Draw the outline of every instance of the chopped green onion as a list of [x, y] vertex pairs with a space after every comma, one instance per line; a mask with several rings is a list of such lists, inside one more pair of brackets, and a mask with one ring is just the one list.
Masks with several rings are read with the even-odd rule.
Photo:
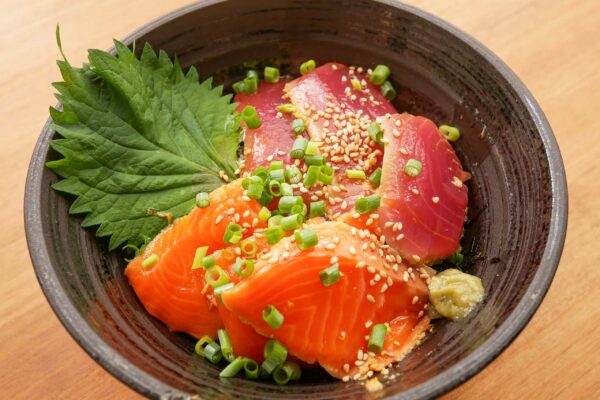
[[264, 78], [266, 82], [271, 83], [276, 83], [279, 81], [280, 77], [280, 72], [278, 68], [274, 67], [266, 66], [264, 69]]
[[258, 88], [258, 79], [253, 77], [248, 77], [243, 80], [244, 85], [245, 93], [252, 94], [256, 92]]
[[305, 155], [305, 163], [310, 166], [315, 165], [319, 166], [324, 165], [326, 160], [325, 156], [320, 154], [315, 154], [317, 155]]
[[258, 245], [254, 240], [250, 239], [245, 239], [240, 245], [240, 249], [243, 254], [251, 257], [255, 255], [257, 255], [256, 254], [258, 250]]
[[268, 227], [271, 228], [280, 228], [282, 223], [283, 217], [282, 215], [273, 215], [268, 221]]
[[276, 369], [273, 373], [273, 378], [276, 383], [280, 385], [286, 385], [289, 381], [298, 380], [301, 376], [301, 370], [298, 364], [288, 361]]
[[464, 255], [459, 251], [458, 251], [454, 253], [449, 257], [448, 256], [447, 261], [455, 265], [460, 265], [463, 263], [464, 259]]
[[218, 329], [217, 334], [222, 353], [224, 358], [229, 362], [233, 361], [235, 357], [233, 353], [233, 349], [231, 341], [227, 331], [224, 329]]
[[260, 177], [262, 179], [263, 183], [266, 182], [269, 176], [269, 171], [264, 167], [259, 167], [253, 171], [251, 175]]
[[445, 138], [449, 141], [457, 141], [460, 137], [460, 131], [455, 127], [447, 125], [441, 125], [440, 127], [439, 125], [439, 130]]
[[288, 353], [287, 349], [281, 343], [274, 339], [269, 339], [264, 347], [264, 361], [261, 366], [262, 369], [269, 374], [273, 373], [274, 370], [280, 366], [286, 361]]
[[362, 86], [360, 80], [356, 79], [357, 78], [352, 78], [351, 81], [352, 87], [353, 85], [354, 90], [359, 91], [363, 90], [362, 89]]
[[158, 255], [153, 253], [149, 257], [142, 261], [141, 265], [144, 269], [155, 264], [158, 260]]
[[270, 173], [270, 178], [271, 180], [275, 180], [279, 182], [284, 182], [285, 180], [285, 171], [282, 169], [277, 169], [275, 170], [271, 170]]
[[297, 229], [301, 226], [303, 222], [303, 218], [301, 214], [295, 214], [283, 218], [282, 221], [281, 228], [285, 231], [289, 231]]
[[304, 216], [306, 216], [308, 210], [306, 204], [302, 203], [301, 205], [297, 205], [293, 206], [291, 210], [290, 209], [290, 214], [298, 214], [302, 216], [304, 222]]
[[321, 166], [319, 171], [318, 180], [327, 185], [332, 183], [335, 171], [334, 170], [331, 166], [326, 164], [326, 165]]
[[278, 198], [281, 194], [281, 183], [277, 180], [271, 180], [269, 183], [269, 193], [274, 196]]
[[266, 206], [270, 204], [273, 199], [273, 196], [267, 191], [263, 191], [262, 195], [261, 196], [257, 201], [263, 206]]
[[262, 311], [262, 315], [263, 319], [270, 327], [274, 329], [278, 329], [283, 324], [284, 320], [284, 316], [272, 305], [267, 305]]
[[203, 258], [205, 257], [208, 250], [208, 246], [197, 247], [195, 254], [192, 265], [192, 269], [197, 269], [203, 267]]
[[369, 125], [369, 126], [367, 130], [371, 139], [377, 143], [382, 145], [383, 133], [379, 125], [375, 122], [374, 122]]
[[209, 255], [204, 257], [203, 257], [201, 262], [202, 266], [204, 269], [208, 269], [215, 265], [215, 258], [213, 255]]
[[262, 207], [258, 215], [260, 220], [262, 221], [266, 221], [271, 217], [271, 213], [269, 209], [265, 207]]
[[221, 377], [228, 378], [233, 377], [239, 373], [243, 369], [247, 359], [241, 356], [238, 356], [231, 362], [220, 372], [219, 376]]
[[319, 153], [319, 142], [309, 141], [305, 152], [306, 155], [318, 155]]
[[268, 244], [273, 245], [277, 243], [282, 239], [284, 235], [284, 231], [281, 228], [278, 227], [274, 228], [269, 228], [264, 234]]
[[369, 180], [374, 186], [379, 187], [380, 185], [381, 180], [382, 168], [379, 167], [370, 175]]
[[376, 85], [382, 85], [387, 79], [390, 76], [391, 72], [390, 68], [385, 65], [379, 64], [381, 65], [377, 65], [369, 77], [371, 82]]
[[264, 189], [264, 188], [263, 184], [256, 183], [252, 183], [248, 186], [247, 191], [247, 196], [253, 199], [258, 199], [262, 196]]
[[292, 113], [296, 111], [297, 109], [295, 105], [291, 103], [287, 103], [279, 105], [278, 104], [277, 108], [279, 111], [287, 113]]
[[252, 175], [242, 180], [242, 186], [244, 189], [248, 189], [249, 185], [253, 183], [262, 185], [264, 184], [263, 180], [260, 176]]
[[210, 336], [206, 335], [199, 339], [195, 345], [195, 353], [201, 356], [204, 356], [204, 350], [205, 346], [209, 344], [214, 342], [214, 341]]
[[325, 202], [321, 200], [322, 201], [311, 202], [310, 205], [310, 218], [323, 216], [325, 212]]
[[386, 325], [382, 324], [377, 324], [373, 326], [369, 339], [368, 344], [368, 350], [376, 353], [380, 353], [382, 351], [385, 339], [386, 334], [388, 329]]
[[309, 187], [315, 185], [319, 176], [320, 171], [320, 167], [316, 165], [313, 165], [309, 166], [307, 171], [305, 175], [303, 183], [305, 187]]
[[208, 284], [214, 288], [221, 286], [228, 283], [229, 279], [225, 271], [224, 271], [220, 266], [216, 265], [206, 270], [205, 276], [205, 280]]
[[240, 260], [233, 265], [233, 271], [239, 276], [243, 279], [247, 278], [249, 276], [253, 273], [254, 269], [254, 261], [250, 260]]
[[246, 123], [248, 127], [248, 128], [253, 129], [259, 128], [262, 124], [262, 123], [256, 110], [253, 106], [247, 105], [242, 111], [242, 117]]
[[196, 202], [196, 206], [200, 208], [205, 208], [209, 206], [210, 205], [209, 194], [205, 192], [199, 192], [201, 193], [197, 193], [195, 200]]
[[243, 81], [239, 81], [232, 84], [232, 89], [233, 89], [235, 93], [245, 93], [246, 91], [246, 86], [244, 82]]
[[258, 379], [258, 378], [260, 374], [260, 367], [256, 361], [252, 359], [248, 358], [246, 358], [244, 366], [245, 377], [248, 379]]
[[259, 79], [259, 75], [257, 71], [251, 69], [246, 72], [246, 78], [254, 79], [258, 80]]
[[305, 150], [308, 144], [308, 139], [300, 136], [295, 139], [292, 148], [290, 152], [290, 157], [294, 159], [300, 159], [304, 158], [305, 154]]
[[421, 162], [415, 159], [409, 159], [406, 164], [404, 170], [405, 174], [411, 177], [415, 177], [419, 175], [422, 169], [422, 165]]
[[281, 183], [281, 195], [284, 196], [292, 196], [294, 195], [292, 186], [290, 184], [283, 182], [285, 183]]
[[282, 196], [279, 201], [279, 205], [278, 206], [279, 210], [283, 213], [289, 213], [294, 205], [300, 205], [304, 202], [301, 196]]
[[290, 165], [286, 170], [285, 174], [286, 178], [289, 182], [293, 184], [298, 183], [302, 180], [302, 174], [300, 170], [297, 166], [293, 165]]
[[236, 244], [241, 240], [242, 236], [242, 229], [241, 225], [234, 223], [230, 223], [227, 227], [224, 236], [224, 242], [228, 244]]
[[389, 100], [393, 100], [396, 96], [397, 95], [396, 91], [390, 81], [385, 81], [381, 86], [381, 92], [385, 98]]
[[313, 71], [316, 67], [316, 62], [312, 59], [311, 59], [301, 64], [300, 69], [301, 76], [302, 75], [304, 75], [309, 72]]
[[225, 284], [215, 288], [214, 290], [214, 294], [221, 300], [222, 303], [221, 294], [227, 291], [232, 290], [235, 286], [235, 284], [231, 282], [226, 284]]
[[203, 356], [211, 362], [211, 363], [216, 364], [220, 362], [222, 360], [223, 356], [222, 351], [220, 345], [215, 342], [211, 342], [205, 346], [203, 350], [204, 352]]
[[346, 170], [346, 176], [350, 179], [366, 179], [366, 175], [364, 171], [360, 170]]
[[292, 121], [291, 126], [293, 132], [297, 135], [299, 135], [306, 131], [306, 128], [304, 120], [300, 119], [296, 119]]
[[316, 232], [311, 228], [306, 228], [300, 231], [296, 231], [294, 235], [296, 244], [300, 250], [306, 250], [318, 244], [318, 238]]
[[284, 162], [280, 160], [276, 161], [272, 161], [269, 166], [269, 171], [277, 170], [279, 169], [283, 169], [284, 167]]
[[356, 201], [355, 206], [355, 210], [360, 214], [365, 214], [372, 211], [377, 210], [380, 206], [380, 195], [372, 195], [367, 197], [362, 198]]
[[327, 287], [332, 285], [337, 282], [340, 278], [339, 266], [337, 263], [325, 269], [320, 272], [320, 280], [323, 285]]

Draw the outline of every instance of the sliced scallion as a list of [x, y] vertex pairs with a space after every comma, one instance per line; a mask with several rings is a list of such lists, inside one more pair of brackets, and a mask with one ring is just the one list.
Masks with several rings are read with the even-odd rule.
[[261, 198], [262, 195], [264, 190], [264, 185], [261, 183], [250, 183], [247, 189], [247, 196], [253, 199], [257, 199]]
[[273, 371], [273, 379], [276, 383], [280, 385], [284, 385], [292, 381], [300, 379], [301, 375], [301, 370], [298, 364], [288, 361]]
[[218, 329], [217, 334], [221, 348], [221, 353], [222, 351], [223, 356], [228, 362], [232, 362], [235, 358], [231, 341], [228, 332], [224, 329]]
[[447, 125], [440, 125], [439, 128], [440, 133], [449, 141], [457, 141], [460, 137], [460, 131], [455, 127]]
[[316, 67], [316, 62], [312, 59], [309, 60], [301, 64], [300, 69], [301, 76], [302, 75], [304, 75], [309, 72], [313, 71]]
[[284, 182], [285, 180], [285, 171], [282, 169], [274, 169], [276, 170], [271, 170], [269, 173], [271, 181], [275, 180], [279, 182]]
[[305, 155], [305, 151], [308, 144], [308, 139], [304, 138], [306, 137], [298, 136], [295, 140], [292, 146], [292, 148], [290, 152], [290, 157], [294, 159], [303, 159]]
[[248, 358], [247, 357], [244, 364], [244, 368], [245, 376], [248, 379], [258, 379], [258, 378], [260, 374], [260, 367], [256, 361], [252, 359]]
[[299, 231], [294, 232], [295, 241], [299, 249], [303, 251], [315, 246], [318, 244], [318, 238], [316, 232], [311, 228], [306, 228]]
[[391, 72], [390, 68], [385, 65], [379, 64], [381, 65], [377, 65], [371, 74], [369, 78], [372, 83], [376, 85], [382, 85], [387, 79], [390, 76]]
[[325, 269], [320, 272], [320, 280], [323, 285], [327, 287], [332, 285], [337, 282], [340, 278], [339, 266], [337, 263]]
[[319, 171], [318, 180], [327, 185], [332, 183], [333, 181], [335, 171], [334, 170], [331, 166], [326, 164], [326, 165], [321, 166]]
[[246, 78], [254, 79], [258, 80], [259, 79], [259, 75], [257, 71], [251, 69], [246, 72]]
[[351, 81], [352, 86], [355, 91], [360, 91], [362, 90], [362, 86], [360, 80], [356, 78], [352, 78]]
[[243, 80], [244, 86], [244, 92], [250, 94], [256, 93], [256, 92], [258, 88], [258, 79], [254, 77], [248, 77]]
[[263, 221], [267, 221], [271, 216], [271, 212], [268, 208], [264, 207], [262, 207], [258, 215], [260, 220]]
[[292, 196], [294, 195], [292, 186], [290, 184], [283, 182], [285, 183], [281, 183], [281, 195], [284, 196]]
[[346, 174], [347, 178], [352, 179], [366, 179], [366, 175], [364, 171], [360, 170], [346, 170]]
[[251, 275], [253, 273], [254, 269], [254, 261], [250, 260], [241, 260], [236, 262], [233, 266], [233, 270], [240, 278], [244, 279]]
[[153, 253], [154, 254], [152, 254], [141, 262], [141, 265], [144, 269], [149, 267], [156, 263], [158, 260], [158, 255]]
[[369, 180], [375, 187], [379, 187], [380, 185], [381, 180], [382, 168], [379, 167], [370, 175]]
[[285, 217], [283, 217], [281, 227], [284, 231], [289, 231], [297, 229], [301, 226], [303, 222], [303, 218], [301, 214], [295, 214]]
[[304, 202], [301, 196], [282, 196], [279, 201], [279, 205], [278, 206], [279, 210], [283, 213], [289, 213], [294, 205], [300, 205]]
[[203, 258], [205, 257], [208, 250], [208, 246], [197, 247], [195, 254], [192, 265], [192, 269], [198, 269], [203, 267]]
[[263, 179], [259, 176], [255, 175], [250, 175], [252, 176], [247, 177], [242, 180], [242, 186], [244, 189], [248, 189], [249, 185], [253, 183], [263, 185], [264, 183]]
[[293, 165], [291, 165], [286, 169], [285, 176], [288, 182], [294, 184], [298, 183], [302, 181], [302, 174], [300, 170], [297, 166]]
[[233, 89], [235, 93], [245, 93], [246, 91], [246, 86], [244, 82], [243, 81], [239, 81], [232, 84], [232, 89]]
[[195, 353], [201, 356], [204, 356], [204, 347], [210, 343], [213, 343], [214, 341], [210, 336], [206, 335], [200, 339], [196, 342], [195, 347]]
[[316, 155], [305, 155], [304, 160], [305, 158], [305, 163], [310, 166], [313, 165], [321, 166], [325, 164], [326, 158], [324, 155], [318, 154], [314, 154]]
[[355, 204], [355, 210], [360, 214], [365, 214], [372, 211], [377, 210], [380, 206], [380, 195], [372, 195], [357, 200]]
[[391, 101], [395, 98], [397, 94], [396, 91], [390, 81], [385, 81], [381, 86], [381, 92], [385, 98]]
[[197, 193], [195, 200], [196, 202], [196, 206], [200, 208], [205, 208], [209, 206], [210, 205], [209, 194], [206, 192], [199, 192], [201, 193]]
[[279, 105], [278, 104], [277, 108], [279, 111], [287, 113], [292, 113], [296, 111], [297, 109], [295, 105], [291, 103], [287, 103]]
[[319, 142], [311, 141], [309, 141], [305, 152], [306, 155], [318, 155], [319, 153]]
[[231, 282], [226, 284], [225, 284], [215, 288], [214, 290], [214, 294], [218, 297], [221, 302], [222, 302], [221, 295], [225, 292], [231, 290], [235, 287], [235, 284]]
[[269, 228], [265, 231], [264, 235], [266, 240], [268, 244], [273, 245], [277, 243], [282, 239], [284, 235], [284, 231], [281, 228], [278, 227], [274, 228]]
[[371, 139], [377, 143], [382, 145], [383, 133], [379, 125], [375, 122], [374, 122], [369, 125], [369, 126], [367, 130]]
[[227, 227], [224, 236], [224, 242], [227, 244], [236, 244], [241, 240], [242, 236], [242, 229], [241, 225], [234, 223], [230, 223]]
[[268, 304], [262, 311], [262, 315], [263, 319], [270, 327], [274, 329], [278, 329], [283, 324], [285, 317], [273, 306]]
[[215, 265], [215, 263], [216, 261], [214, 256], [213, 255], [203, 256], [201, 263], [204, 269], [208, 269]]
[[368, 350], [376, 353], [380, 353], [382, 351], [384, 343], [388, 328], [383, 324], [377, 324], [373, 326], [369, 339], [368, 344]]
[[233, 377], [239, 373], [243, 369], [246, 362], [246, 357], [238, 356], [231, 362], [220, 372], [219, 376], [221, 377], [228, 378]]
[[203, 356], [212, 363], [215, 364], [219, 363], [222, 359], [223, 357], [222, 350], [220, 346], [220, 345], [213, 341], [205, 346], [203, 350]]
[[306, 131], [306, 127], [305, 123], [303, 119], [296, 119], [292, 121], [291, 126], [293, 132], [297, 135], [299, 135]]
[[274, 196], [278, 198], [281, 194], [281, 183], [277, 180], [274, 179], [269, 182], [269, 193]]
[[258, 245], [254, 240], [250, 239], [245, 239], [240, 245], [240, 249], [242, 253], [243, 254], [247, 256], [252, 257], [257, 253], [258, 249]]
[[259, 167], [252, 172], [251, 176], [257, 176], [261, 178], [263, 182], [263, 183], [267, 181], [269, 176], [269, 171], [264, 167]]
[[261, 366], [261, 367], [266, 373], [271, 374], [277, 368], [282, 365], [286, 361], [288, 353], [287, 349], [281, 343], [274, 339], [269, 339], [264, 347], [264, 361]]
[[208, 284], [214, 288], [216, 288], [226, 284], [230, 281], [226, 273], [220, 266], [216, 265], [211, 267], [206, 271], [205, 276], [205, 280]]
[[411, 177], [415, 177], [419, 175], [422, 169], [422, 165], [421, 162], [415, 159], [409, 159], [406, 164], [404, 170], [405, 174]]
[[260, 204], [263, 206], [267, 206], [270, 204], [274, 197], [267, 191], [269, 190], [264, 190], [262, 193], [262, 194], [258, 200], [257, 200], [259, 204]]
[[284, 167], [284, 162], [280, 160], [276, 160], [278, 161], [272, 161], [269, 165], [269, 171], [277, 170], [279, 169], [283, 169]]
[[303, 184], [305, 187], [309, 187], [315, 185], [319, 176], [320, 170], [320, 166], [314, 165], [312, 165], [308, 167], [308, 168], [304, 178]]
[[324, 215], [325, 211], [325, 201], [320, 200], [320, 201], [311, 202], [310, 205], [310, 218], [319, 217]]
[[262, 123], [258, 114], [256, 110], [253, 106], [247, 105], [242, 111], [242, 117], [250, 129], [255, 129], [260, 127]]
[[280, 77], [280, 72], [278, 68], [274, 67], [266, 66], [264, 69], [264, 78], [266, 82], [271, 83], [276, 83], [279, 81]]

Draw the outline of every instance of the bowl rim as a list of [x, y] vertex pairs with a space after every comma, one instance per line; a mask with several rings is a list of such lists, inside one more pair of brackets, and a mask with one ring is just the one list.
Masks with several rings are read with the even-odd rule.
[[[513, 341], [529, 322], [544, 298], [553, 279], [561, 257], [566, 234], [568, 214], [568, 199], [567, 184], [564, 166], [558, 145], [551, 128], [539, 105], [530, 92], [512, 70], [490, 50], [477, 40], [457, 27], [430, 13], [413, 6], [392, 0], [370, 0], [377, 3], [400, 9], [434, 25], [463, 42], [494, 67], [523, 103], [532, 118], [543, 144], [549, 168], [552, 200], [551, 218], [547, 242], [540, 263], [544, 268], [538, 269], [524, 295], [510, 315], [476, 350], [447, 370], [403, 392], [386, 397], [390, 399], [422, 399], [436, 397], [448, 392], [468, 380], [491, 362]], [[46, 298], [57, 317], [72, 337], [94, 360], [115, 377], [139, 393], [152, 398], [188, 398], [189, 394], [164, 383], [136, 366], [116, 351], [94, 332], [69, 299], [51, 265], [48, 249], [48, 241], [43, 232], [40, 194], [42, 190], [41, 182], [52, 133], [50, 117], [43, 128], [32, 155], [27, 175], [24, 200], [24, 217], [27, 243], [32, 263], [39, 283]], [[134, 40], [160, 26], [188, 13], [223, 2], [228, 0], [199, 0], [155, 19], [126, 36], [123, 42], [128, 45]]]

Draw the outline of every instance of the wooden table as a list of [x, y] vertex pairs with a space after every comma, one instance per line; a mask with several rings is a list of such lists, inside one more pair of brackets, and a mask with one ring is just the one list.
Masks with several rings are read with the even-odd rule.
[[[446, 399], [600, 399], [600, 250], [600, 108], [600, 1], [591, 0], [574, 2], [537, 0], [529, 1], [410, 0], [413, 4], [444, 18], [476, 37], [502, 58], [526, 84], [540, 103], [554, 129], [566, 164], [571, 203], [569, 230], [561, 264], [553, 284], [540, 309], [526, 329], [504, 353], [481, 373], [448, 395]], [[87, 48], [108, 48], [113, 37], [122, 37], [149, 20], [185, 4], [189, 0], [82, 0], [75, 2], [60, 0], [3, 0], [0, 9], [0, 105], [0, 143], [2, 150], [0, 161], [0, 221], [0, 399], [29, 398], [140, 398], [137, 394], [115, 379], [89, 358], [64, 330], [50, 309], [37, 283], [29, 258], [24, 235], [22, 206], [25, 177], [30, 155], [48, 113], [48, 106], [55, 103], [50, 83], [60, 79], [54, 62], [59, 56], [54, 37], [55, 23], [61, 23], [65, 51], [73, 63], [83, 62]]]

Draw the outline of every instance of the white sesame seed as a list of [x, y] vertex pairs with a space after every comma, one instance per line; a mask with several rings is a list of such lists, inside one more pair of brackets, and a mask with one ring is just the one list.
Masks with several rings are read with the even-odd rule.
[[348, 365], [347, 363], [343, 365], [343, 368], [344, 372], [348, 373], [350, 369], [349, 363]]
[[396, 240], [401, 240], [403, 239], [405, 235], [402, 233], [396, 236]]
[[369, 293], [366, 297], [369, 302], [374, 303], [375, 303], [375, 301], [374, 297], [370, 294]]
[[368, 328], [372, 326], [373, 322], [369, 320], [365, 323], [365, 328]]
[[326, 244], [326, 249], [331, 250], [335, 249], [336, 247], [336, 245], [332, 243], [331, 243], [327, 245]]
[[218, 215], [215, 220], [215, 225], [217, 225], [222, 221], [223, 217], [222, 215]]
[[432, 197], [432, 202], [436, 204], [439, 203], [439, 199], [440, 201], [439, 197], [435, 196], [436, 197]]
[[356, 268], [361, 269], [365, 267], [366, 265], [367, 264], [363, 261], [359, 261], [356, 265]]
[[370, 218], [366, 221], [365, 225], [368, 226], [369, 226], [375, 221], [371, 218]]
[[418, 262], [422, 259], [417, 255], [413, 255], [412, 257], [415, 262]]
[[330, 259], [330, 264], [334, 264], [338, 262], [339, 260], [340, 259], [336, 256], [332, 257]]
[[340, 334], [340, 337], [343, 341], [346, 337], [346, 332], [344, 331], [343, 330]]
[[419, 301], [419, 297], [415, 295], [412, 300], [412, 304], [414, 305], [415, 304]]
[[356, 255], [357, 253], [356, 249], [354, 248], [356, 247], [350, 246], [349, 249], [350, 254], [352, 255]]

